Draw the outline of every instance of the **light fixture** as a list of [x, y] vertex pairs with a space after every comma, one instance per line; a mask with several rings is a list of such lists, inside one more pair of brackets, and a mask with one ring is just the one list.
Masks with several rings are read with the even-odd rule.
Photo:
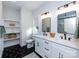
[[51, 17], [51, 13], [47, 12], [46, 12], [42, 14], [41, 15], [41, 19], [48, 18], [46, 17]]
[[75, 5], [76, 3], [76, 1], [72, 1], [74, 2], [71, 2], [62, 6], [61, 6], [57, 8], [58, 10], [62, 8], [62, 7], [65, 8], [69, 7], [71, 5]]
[[68, 6], [68, 4], [64, 5], [64, 8], [67, 8]]
[[45, 13], [41, 15], [41, 19], [47, 18], [52, 16], [51, 13]]

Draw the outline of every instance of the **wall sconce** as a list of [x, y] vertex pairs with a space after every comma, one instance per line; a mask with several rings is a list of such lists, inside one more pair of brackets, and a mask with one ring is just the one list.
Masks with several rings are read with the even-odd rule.
[[43, 15], [45, 15], [49, 14], [49, 12], [46, 12], [42, 14], [41, 13], [41, 17]]
[[69, 7], [71, 5], [75, 5], [76, 3], [76, 1], [72, 1], [74, 2], [71, 2], [62, 6], [61, 6], [57, 8], [58, 10], [62, 8], [62, 7], [65, 8]]
[[76, 1], [73, 1], [73, 4], [76, 4]]
[[51, 13], [47, 12], [46, 12], [42, 14], [41, 15], [41, 19], [48, 18], [46, 17], [51, 17]]
[[68, 4], [64, 5], [64, 8], [67, 8], [68, 6]]

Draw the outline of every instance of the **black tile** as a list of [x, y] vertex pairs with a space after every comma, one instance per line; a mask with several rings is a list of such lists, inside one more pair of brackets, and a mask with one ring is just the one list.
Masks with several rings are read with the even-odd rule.
[[14, 46], [13, 46], [5, 48], [4, 49], [3, 53], [2, 58], [21, 58], [29, 54], [34, 51], [34, 47], [33, 47], [29, 49], [27, 49], [27, 46], [25, 46], [21, 47], [20, 45], [16, 45]]

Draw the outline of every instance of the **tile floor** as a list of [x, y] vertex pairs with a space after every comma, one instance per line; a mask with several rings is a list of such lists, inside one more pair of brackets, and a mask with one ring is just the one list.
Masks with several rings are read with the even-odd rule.
[[37, 55], [35, 55], [37, 54], [33, 52], [24, 57], [22, 58], [41, 58]]
[[4, 50], [2, 56], [2, 58], [21, 58], [33, 52], [34, 51], [34, 47], [29, 49], [27, 49], [27, 46], [20, 47], [22, 46], [19, 45], [15, 45], [10, 47], [4, 48]]

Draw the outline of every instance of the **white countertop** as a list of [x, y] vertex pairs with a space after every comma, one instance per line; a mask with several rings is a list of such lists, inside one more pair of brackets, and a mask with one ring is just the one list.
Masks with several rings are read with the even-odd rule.
[[79, 39], [75, 39], [71, 41], [60, 39], [52, 38], [47, 36], [39, 35], [34, 35], [32, 36], [41, 38], [54, 42], [58, 44], [63, 44], [61, 45], [67, 46], [72, 48], [77, 49], [79, 50]]

